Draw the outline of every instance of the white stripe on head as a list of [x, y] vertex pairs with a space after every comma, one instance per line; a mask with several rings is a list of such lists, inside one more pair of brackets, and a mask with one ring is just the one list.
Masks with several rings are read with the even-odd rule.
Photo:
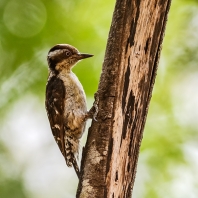
[[50, 57], [50, 58], [55, 56], [61, 53], [62, 49], [57, 49], [57, 50], [50, 52], [49, 51], [48, 57]]

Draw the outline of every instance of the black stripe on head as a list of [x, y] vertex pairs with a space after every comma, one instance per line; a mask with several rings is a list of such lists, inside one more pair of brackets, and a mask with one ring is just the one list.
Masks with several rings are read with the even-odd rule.
[[56, 50], [63, 49], [69, 49], [67, 48], [71, 46], [67, 44], [58, 44], [54, 46], [50, 49], [48, 55], [51, 51], [52, 52]]

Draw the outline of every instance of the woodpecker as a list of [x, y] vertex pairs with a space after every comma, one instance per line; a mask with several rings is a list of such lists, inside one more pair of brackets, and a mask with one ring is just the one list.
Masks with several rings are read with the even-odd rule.
[[49, 50], [47, 57], [48, 64], [49, 68], [49, 74], [47, 83], [46, 88], [46, 102], [45, 100], [46, 109], [52, 132], [56, 142], [58, 144], [59, 148], [65, 159], [66, 163], [69, 168], [73, 166], [78, 177], [79, 177], [80, 171], [77, 162], [79, 150], [79, 141], [85, 129], [86, 121], [89, 118], [95, 118], [96, 113], [93, 113], [93, 107], [88, 113], [86, 103], [86, 98], [84, 90], [80, 82], [77, 77], [72, 71], [73, 66], [79, 61], [86, 58], [94, 56], [90, 54], [81, 53], [74, 47], [68, 44], [57, 44]]

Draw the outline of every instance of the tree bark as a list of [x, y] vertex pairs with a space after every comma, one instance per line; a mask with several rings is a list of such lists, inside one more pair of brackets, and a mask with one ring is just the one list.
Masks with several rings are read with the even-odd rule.
[[93, 121], [88, 133], [87, 142], [83, 153], [83, 157], [81, 167], [81, 176], [78, 187], [77, 194], [77, 198], [130, 198], [132, 195], [132, 190], [134, 183], [139, 152], [141, 142], [149, 104], [155, 79], [166, 23], [168, 13], [170, 6], [171, 0], [117, 0], [114, 12], [107, 45], [98, 91], [99, 98], [97, 122]]

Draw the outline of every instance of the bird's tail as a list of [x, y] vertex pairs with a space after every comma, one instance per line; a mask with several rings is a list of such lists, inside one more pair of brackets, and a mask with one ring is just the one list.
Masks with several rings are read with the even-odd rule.
[[76, 160], [75, 157], [74, 157], [72, 161], [72, 164], [76, 173], [78, 177], [79, 179], [80, 177], [80, 171]]
[[79, 140], [69, 136], [66, 136], [65, 139], [65, 147], [66, 155], [65, 157], [66, 163], [68, 167], [72, 167], [73, 166], [76, 173], [79, 179], [80, 173], [79, 167], [77, 162], [78, 156], [79, 144]]

